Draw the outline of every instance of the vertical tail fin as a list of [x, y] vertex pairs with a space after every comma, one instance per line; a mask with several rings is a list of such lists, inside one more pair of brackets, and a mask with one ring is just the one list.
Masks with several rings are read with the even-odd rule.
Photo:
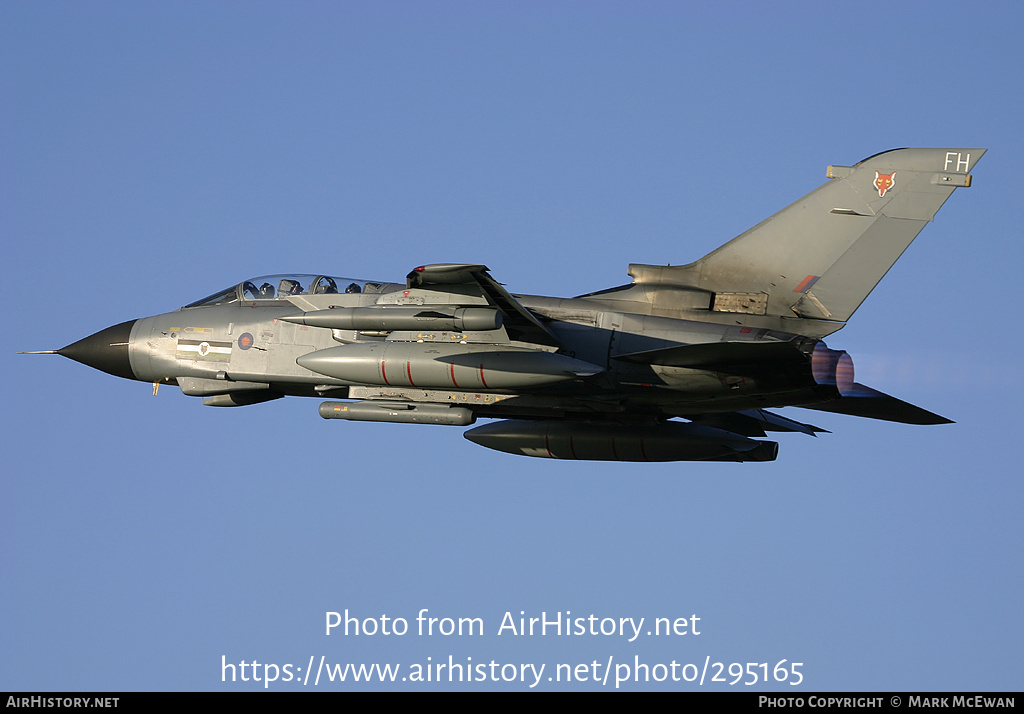
[[713, 292], [711, 310], [781, 316], [797, 316], [845, 323], [955, 189], [971, 185], [971, 171], [986, 149], [899, 149], [876, 154], [851, 167], [829, 166], [827, 183], [694, 263], [676, 267], [630, 265], [630, 272], [636, 283], [656, 283]]

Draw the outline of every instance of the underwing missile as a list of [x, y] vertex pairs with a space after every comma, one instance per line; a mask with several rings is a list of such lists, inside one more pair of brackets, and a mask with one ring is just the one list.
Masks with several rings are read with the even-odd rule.
[[300, 315], [282, 317], [281, 320], [303, 325], [334, 329], [368, 331], [452, 330], [467, 331], [488, 331], [498, 329], [502, 324], [501, 313], [491, 308], [435, 306], [394, 306], [345, 308], [332, 306], [327, 309], [305, 312]]

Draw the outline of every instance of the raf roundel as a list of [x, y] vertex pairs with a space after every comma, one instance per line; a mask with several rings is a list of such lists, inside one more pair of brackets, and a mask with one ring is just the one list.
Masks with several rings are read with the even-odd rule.
[[239, 338], [237, 342], [238, 346], [243, 350], [247, 350], [251, 348], [254, 344], [254, 340], [253, 335], [247, 332], [242, 334]]

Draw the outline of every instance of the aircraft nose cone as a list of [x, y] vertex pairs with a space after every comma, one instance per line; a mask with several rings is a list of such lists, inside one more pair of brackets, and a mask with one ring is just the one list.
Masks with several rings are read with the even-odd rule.
[[137, 320], [130, 320], [100, 331], [56, 351], [56, 353], [112, 375], [130, 379], [136, 379], [129, 362], [129, 342], [132, 328]]

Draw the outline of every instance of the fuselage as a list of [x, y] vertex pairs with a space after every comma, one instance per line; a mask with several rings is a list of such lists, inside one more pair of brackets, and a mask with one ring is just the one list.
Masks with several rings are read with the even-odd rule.
[[[809, 403], [835, 396], [834, 380], [814, 380], [810, 367], [817, 340], [767, 329], [621, 311], [629, 302], [604, 301], [598, 297], [565, 298], [515, 296], [522, 306], [540, 319], [559, 346], [516, 341], [514, 326], [498, 324], [495, 330], [456, 330], [441, 314], [450, 305], [490, 307], [483, 296], [409, 288], [400, 284], [311, 276], [270, 276], [250, 280], [174, 311], [125, 323], [97, 334], [104, 350], [99, 368], [119, 376], [160, 384], [177, 384], [185, 394], [204, 397], [210, 405], [235, 406], [284, 395], [368, 399], [408, 399], [420, 402], [471, 405], [482, 416], [500, 417], [584, 413], [596, 418], [635, 414], [655, 419], [701, 413]], [[763, 370], [643, 363], [627, 356], [690, 345], [786, 343], [807, 354], [806, 364]], [[367, 330], [326, 328], [301, 324], [301, 315], [348, 314], [415, 315], [420, 329]], [[282, 287], [298, 285], [287, 295]]]

